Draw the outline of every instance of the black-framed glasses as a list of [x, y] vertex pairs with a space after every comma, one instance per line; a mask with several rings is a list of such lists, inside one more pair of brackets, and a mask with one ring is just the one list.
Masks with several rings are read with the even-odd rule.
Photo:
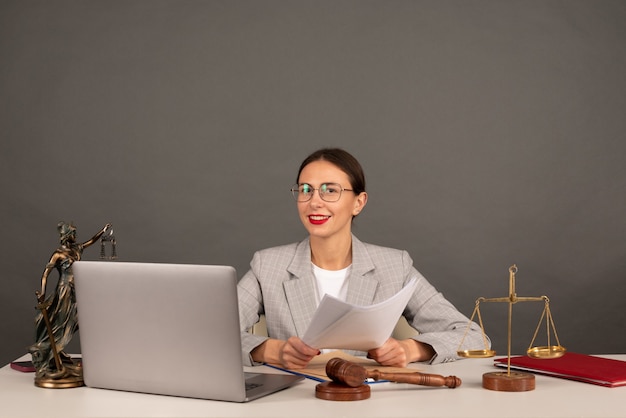
[[315, 188], [309, 184], [305, 183], [295, 185], [290, 189], [297, 202], [306, 202], [312, 199], [312, 198], [316, 189], [317, 190], [321, 199], [327, 202], [335, 202], [339, 200], [343, 191], [354, 191], [351, 189], [347, 189], [336, 183], [322, 183], [319, 188]]

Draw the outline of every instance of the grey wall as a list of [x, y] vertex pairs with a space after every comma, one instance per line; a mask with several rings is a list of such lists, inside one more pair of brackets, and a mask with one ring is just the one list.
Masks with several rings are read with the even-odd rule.
[[[560, 341], [572, 351], [592, 353], [625, 353], [626, 239], [626, 141], [626, 3], [622, 1], [186, 1], [0, 1], [0, 182], [4, 241], [0, 255], [0, 364], [21, 356], [32, 341], [35, 295], [44, 266], [58, 243], [56, 225], [61, 219], [76, 223], [80, 240], [86, 240], [108, 221], [114, 224], [121, 261], [231, 264], [243, 275], [255, 250], [304, 238], [289, 191], [301, 159], [320, 146], [342, 146], [358, 156], [367, 172], [370, 201], [354, 230], [362, 240], [409, 250], [418, 269], [462, 311], [470, 315], [477, 296], [507, 296], [509, 264], [518, 264], [517, 291], [520, 296], [549, 295]], [[542, 308], [532, 302], [514, 307], [514, 352], [526, 349]], [[482, 314], [497, 351], [506, 352], [506, 307], [493, 305]], [[84, 258], [97, 260], [99, 248], [89, 248]]]

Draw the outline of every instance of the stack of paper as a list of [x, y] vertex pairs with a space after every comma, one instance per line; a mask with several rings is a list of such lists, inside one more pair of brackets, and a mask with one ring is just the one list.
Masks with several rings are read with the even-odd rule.
[[385, 301], [369, 306], [355, 306], [328, 295], [324, 296], [317, 309], [309, 326], [302, 339], [309, 346], [320, 349], [328, 348], [366, 351], [382, 346], [391, 335], [396, 324], [417, 286], [417, 280], [414, 276], [401, 291]]

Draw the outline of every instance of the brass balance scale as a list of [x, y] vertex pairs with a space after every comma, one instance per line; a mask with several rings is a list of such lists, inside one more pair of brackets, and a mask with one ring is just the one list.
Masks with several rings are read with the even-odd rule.
[[[510, 276], [509, 281], [509, 297], [487, 298], [481, 297], [476, 300], [475, 307], [460, 345], [457, 354], [462, 357], [471, 358], [485, 358], [495, 356], [495, 351], [490, 349], [486, 335], [480, 311], [480, 303], [495, 302], [508, 303], [508, 325], [507, 372], [492, 372], [483, 374], [483, 387], [490, 390], [516, 392], [533, 390], [535, 386], [535, 375], [511, 370], [512, 306], [519, 302], [529, 302], [544, 301], [544, 308], [536, 329], [526, 353], [529, 357], [539, 359], [551, 359], [563, 356], [567, 349], [560, 344], [550, 309], [548, 296], [532, 297], [518, 297], [515, 291], [515, 276], [518, 270], [516, 265], [512, 265], [509, 269]], [[463, 343], [473, 321], [477, 315], [484, 342], [484, 349], [478, 349], [462, 350]], [[534, 346], [535, 340], [545, 318], [548, 345], [542, 346]], [[551, 334], [555, 335], [556, 345], [551, 344]]]

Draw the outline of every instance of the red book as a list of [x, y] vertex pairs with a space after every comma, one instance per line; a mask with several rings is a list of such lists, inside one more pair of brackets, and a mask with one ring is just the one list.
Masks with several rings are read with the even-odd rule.
[[[626, 386], [626, 361], [605, 358], [583, 354], [567, 352], [562, 357], [549, 359], [537, 359], [526, 356], [521, 356], [511, 357], [511, 369], [526, 371], [541, 374], [589, 383], [609, 387]], [[499, 367], [507, 368], [507, 358], [494, 359], [494, 364]]]
[[34, 367], [32, 362], [30, 361], [15, 361], [10, 363], [10, 367], [15, 370], [22, 372], [28, 373], [31, 372], [35, 372], [35, 367]]

